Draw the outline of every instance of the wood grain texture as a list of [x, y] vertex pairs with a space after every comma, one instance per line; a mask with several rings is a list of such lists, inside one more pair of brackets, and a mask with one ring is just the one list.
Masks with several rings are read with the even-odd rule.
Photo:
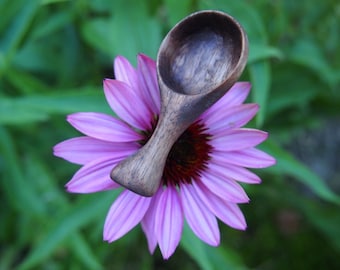
[[161, 111], [158, 123], [150, 140], [136, 153], [120, 163], [111, 171], [111, 178], [121, 185], [143, 196], [152, 196], [157, 190], [160, 184], [167, 156], [174, 143], [190, 124], [227, 92], [240, 76], [246, 64], [248, 53], [248, 43], [246, 35], [239, 23], [227, 14], [217, 11], [201, 11], [192, 14], [180, 21], [165, 37], [160, 47], [157, 58], [157, 71], [161, 97]]

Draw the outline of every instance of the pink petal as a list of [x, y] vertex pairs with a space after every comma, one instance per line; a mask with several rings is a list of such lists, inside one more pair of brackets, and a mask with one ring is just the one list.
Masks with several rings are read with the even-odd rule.
[[227, 201], [235, 203], [244, 203], [250, 201], [247, 195], [241, 186], [235, 181], [225, 177], [222, 170], [214, 171], [209, 169], [201, 175], [201, 181], [211, 192]]
[[251, 87], [251, 83], [247, 82], [236, 82], [225, 95], [225, 96], [221, 98], [228, 100], [226, 101], [224, 101], [224, 105], [227, 105], [231, 107], [241, 105], [246, 99], [250, 91]]
[[123, 159], [114, 159], [107, 157], [102, 159], [98, 159], [88, 163], [78, 170], [70, 181], [66, 185], [67, 191], [77, 193], [89, 193], [113, 189], [120, 186], [112, 180], [111, 181], [110, 174], [111, 170], [115, 167], [117, 163]]
[[255, 148], [251, 148], [238, 151], [234, 151], [230, 152], [226, 151], [214, 151], [211, 155], [214, 159], [221, 163], [231, 164], [233, 165], [250, 168], [263, 168], [271, 166], [275, 164], [276, 160], [272, 157], [266, 153], [262, 151]]
[[133, 88], [138, 87], [137, 80], [137, 73], [135, 68], [131, 65], [127, 59], [122, 56], [117, 56], [114, 61], [114, 67], [115, 79], [119, 81], [121, 81], [127, 84], [131, 87]]
[[187, 185], [185, 184], [180, 186], [182, 204], [186, 220], [187, 220], [188, 224], [192, 230], [199, 238], [205, 242], [210, 245], [215, 246], [219, 245], [220, 239], [220, 235], [217, 221], [214, 214], [208, 209], [200, 199], [192, 185]]
[[151, 197], [144, 197], [134, 193], [128, 190], [124, 190], [118, 197], [112, 205], [108, 213], [105, 221], [104, 230], [104, 241], [112, 242], [118, 239], [124, 235], [139, 223], [144, 216], [149, 207], [151, 201]]
[[136, 143], [123, 143], [109, 142], [96, 139], [89, 137], [85, 136], [83, 137], [79, 137], [66, 140], [54, 146], [54, 155], [65, 159], [70, 162], [78, 164], [83, 165], [97, 159], [108, 157], [108, 156], [114, 159], [119, 158], [124, 158], [136, 152], [139, 147]]
[[230, 130], [226, 132], [219, 132], [213, 136], [212, 140], [208, 143], [213, 146], [216, 150], [230, 151], [240, 150], [255, 146], [259, 144], [264, 141], [268, 137], [268, 133], [258, 130], [252, 129], [248, 129], [242, 128], [244, 129], [240, 129]]
[[147, 129], [151, 127], [152, 114], [147, 107], [141, 96], [136, 88], [132, 88], [127, 84], [123, 82], [109, 79], [104, 79], [104, 92], [107, 100], [110, 106], [115, 113], [123, 120], [129, 124], [141, 130]]
[[144, 95], [145, 100], [147, 103], [149, 108], [153, 113], [158, 115], [160, 111], [160, 94], [157, 77], [156, 66], [155, 61], [143, 54], [139, 54], [138, 57], [138, 70], [137, 70], [140, 82], [140, 86]]
[[194, 189], [202, 201], [211, 211], [211, 212], [226, 224], [233, 228], [242, 230], [246, 230], [246, 222], [243, 214], [237, 204], [226, 201], [210, 192], [201, 182], [193, 182]]
[[143, 137], [135, 131], [126, 124], [119, 120], [111, 116], [105, 114], [97, 113], [84, 113], [75, 113], [68, 116], [67, 119], [71, 125], [81, 132], [86, 135], [97, 139], [106, 141], [111, 142], [127, 142], [138, 141]]
[[224, 163], [222, 163], [214, 159], [211, 159], [208, 165], [210, 171], [218, 171], [223, 174], [223, 175], [226, 179], [230, 179], [235, 181], [247, 183], [252, 184], [257, 184], [261, 182], [261, 180], [257, 175], [250, 171], [242, 167], [237, 166]]
[[227, 130], [233, 129], [241, 127], [250, 121], [254, 117], [260, 107], [256, 104], [246, 104], [238, 106], [229, 108], [228, 106], [225, 110], [213, 115], [212, 117], [203, 119], [205, 125], [208, 129], [210, 134], [216, 134], [219, 132], [224, 132]]
[[180, 241], [182, 232], [183, 222], [183, 213], [180, 200], [177, 192], [176, 188], [169, 186], [161, 194], [159, 199], [155, 217], [155, 229], [156, 235], [160, 249], [164, 259], [168, 259], [174, 252]]
[[149, 253], [153, 254], [155, 249], [157, 245], [157, 237], [155, 231], [156, 210], [159, 203], [159, 198], [163, 191], [163, 187], [160, 187], [156, 193], [152, 198], [150, 205], [141, 222], [141, 225], [144, 232], [146, 236], [148, 243]]
[[[148, 107], [148, 100], [150, 99], [144, 99], [145, 96], [148, 95], [148, 89], [144, 89], [142, 86], [139, 67], [136, 69], [129, 63], [127, 59], [121, 56], [117, 56], [115, 60], [114, 65], [115, 75], [115, 79], [128, 85], [144, 104]], [[155, 62], [149, 58], [145, 57], [154, 63], [154, 69], [149, 71], [155, 74], [153, 74], [156, 78], [156, 71]], [[140, 57], [138, 55], [138, 62]], [[157, 86], [157, 82], [156, 80], [156, 84]]]
[[227, 108], [228, 108], [240, 105], [244, 102], [248, 95], [251, 87], [251, 84], [248, 82], [236, 82], [229, 91], [212, 106], [202, 115], [202, 118], [207, 118], [214, 117], [215, 114], [219, 114], [222, 112]]

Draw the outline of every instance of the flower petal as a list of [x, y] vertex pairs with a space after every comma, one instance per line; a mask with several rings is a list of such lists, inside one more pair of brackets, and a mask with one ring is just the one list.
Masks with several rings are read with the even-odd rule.
[[149, 207], [151, 201], [151, 197], [144, 197], [134, 193], [128, 190], [124, 190], [118, 197], [112, 205], [108, 213], [105, 221], [104, 228], [103, 239], [109, 242], [112, 242], [118, 239], [124, 235], [139, 223], [144, 216]]
[[141, 89], [150, 110], [155, 114], [159, 114], [160, 110], [160, 94], [157, 77], [156, 66], [155, 61], [143, 54], [138, 54], [138, 67], [137, 71]]
[[263, 168], [271, 166], [275, 164], [276, 160], [272, 157], [266, 153], [262, 151], [255, 148], [251, 148], [238, 151], [214, 151], [211, 155], [214, 159], [221, 163], [225, 163], [243, 167], [252, 168]]
[[163, 191], [163, 189], [161, 186], [152, 198], [150, 205], [141, 222], [141, 225], [144, 232], [146, 236], [148, 243], [149, 253], [153, 254], [155, 249], [157, 245], [157, 239], [155, 231], [155, 227], [156, 211], [159, 201], [160, 196]]
[[75, 193], [89, 193], [107, 190], [112, 189], [119, 187], [119, 185], [110, 179], [110, 174], [111, 170], [115, 167], [117, 163], [121, 161], [124, 158], [114, 158], [106, 157], [102, 159], [98, 159], [88, 163], [78, 170], [70, 181], [66, 185], [67, 191]]
[[155, 230], [159, 246], [164, 259], [168, 259], [174, 252], [180, 241], [182, 232], [183, 224], [183, 213], [180, 200], [177, 192], [176, 188], [169, 186], [162, 192], [159, 199], [155, 217]]
[[136, 88], [132, 88], [127, 84], [123, 82], [115, 80], [109, 79], [105, 79], [103, 83], [104, 83], [104, 92], [107, 100], [110, 106], [115, 113], [123, 120], [129, 124], [141, 130], [147, 129], [151, 127], [152, 113], [148, 109], [141, 96], [137, 90], [136, 92]]
[[193, 183], [193, 187], [204, 204], [208, 206], [212, 213], [216, 216], [226, 224], [233, 228], [241, 230], [246, 230], [246, 222], [243, 214], [237, 204], [228, 202], [210, 192], [201, 182], [197, 181]]
[[111, 116], [105, 114], [99, 113], [89, 113], [83, 112], [81, 113], [76, 113], [68, 115], [67, 119], [69, 123], [79, 131], [86, 135], [97, 139], [106, 141], [111, 142], [129, 142], [141, 140], [142, 136], [136, 132], [126, 124], [119, 120]]
[[208, 131], [211, 135], [220, 132], [224, 132], [228, 130], [241, 127], [250, 121], [254, 117], [260, 107], [256, 104], [244, 104], [239, 106], [233, 107], [228, 107], [218, 113], [214, 114], [213, 117], [208, 118], [204, 118], [203, 121], [208, 129]]
[[216, 218], [212, 212], [208, 209], [200, 199], [192, 185], [187, 185], [185, 184], [180, 186], [182, 204], [186, 220], [187, 220], [188, 224], [194, 233], [202, 240], [208, 244], [213, 246], [217, 246], [220, 241], [220, 235], [218, 225]]
[[224, 104], [230, 106], [230, 107], [235, 106], [241, 105], [246, 99], [250, 91], [251, 87], [251, 83], [249, 82], [236, 82], [225, 95], [225, 96], [221, 98], [225, 99]]
[[244, 102], [248, 95], [251, 87], [251, 84], [248, 82], [236, 82], [230, 89], [227, 93], [208, 109], [207, 110], [202, 116], [202, 118], [207, 118], [214, 117], [215, 114], [221, 114], [221, 110], [222, 111], [226, 108], [228, 108], [240, 105]]
[[268, 137], [268, 133], [266, 132], [254, 129], [248, 129], [245, 128], [241, 129], [237, 129], [225, 132], [219, 132], [213, 136], [213, 138], [208, 143], [218, 150], [229, 151], [233, 151], [240, 150], [255, 146], [259, 144], [264, 141]]
[[131, 87], [134, 88], [138, 88], [137, 79], [137, 74], [136, 70], [129, 62], [125, 57], [121, 56], [117, 56], [114, 61], [114, 69], [115, 79], [119, 81], [123, 82], [127, 84]]
[[242, 167], [237, 166], [224, 163], [222, 163], [212, 158], [209, 163], [208, 166], [210, 170], [215, 171], [219, 171], [228, 179], [234, 180], [235, 181], [247, 183], [252, 184], [257, 184], [261, 182], [261, 179], [257, 175], [250, 171]]
[[66, 140], [54, 146], [54, 155], [65, 159], [70, 162], [82, 165], [97, 159], [104, 158], [109, 156], [114, 159], [119, 158], [125, 158], [130, 155], [137, 151], [138, 147], [137, 143], [123, 143], [109, 142], [92, 138], [90, 137], [85, 136], [81, 137], [78, 137]]
[[209, 169], [203, 173], [202, 172], [201, 179], [202, 183], [212, 192], [216, 195], [230, 202], [237, 203], [244, 203], [250, 201], [247, 195], [243, 189], [236, 181], [226, 178], [223, 174], [223, 169], [215, 172]]

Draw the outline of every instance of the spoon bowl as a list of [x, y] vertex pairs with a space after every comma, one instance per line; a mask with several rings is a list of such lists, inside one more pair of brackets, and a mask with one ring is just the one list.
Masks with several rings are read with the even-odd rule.
[[166, 84], [168, 88], [175, 92], [186, 95], [204, 94], [213, 91], [230, 77], [241, 59], [244, 40], [238, 24], [230, 17], [223, 13], [215, 11], [207, 11], [193, 14], [177, 24], [165, 38], [161, 45], [158, 56], [158, 70], [159, 78]]
[[164, 39], [160, 47], [157, 58], [157, 72], [161, 98], [161, 110], [155, 131], [147, 143], [133, 155], [118, 164], [111, 172], [111, 179], [130, 190], [144, 196], [152, 196], [157, 190], [161, 183], [164, 168], [169, 151], [180, 135], [207, 109], [226, 93], [237, 80], [241, 74], [246, 64], [248, 53], [248, 41], [244, 31], [237, 21], [227, 14], [217, 11], [200, 11], [190, 15], [174, 26]]

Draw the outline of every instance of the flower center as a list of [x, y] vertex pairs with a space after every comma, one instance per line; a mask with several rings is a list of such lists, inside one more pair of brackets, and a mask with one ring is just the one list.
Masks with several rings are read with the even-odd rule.
[[[197, 180], [200, 176], [200, 173], [205, 169], [210, 157], [209, 155], [212, 149], [212, 147], [209, 142], [211, 136], [207, 133], [204, 124], [199, 121], [196, 121], [188, 127], [185, 131], [177, 140], [172, 147], [168, 155], [165, 166], [162, 178], [163, 184], [167, 186], [169, 185], [180, 186], [181, 183], [185, 183], [189, 184], [193, 181]], [[155, 128], [157, 122], [156, 118], [151, 130], [145, 131], [143, 132], [144, 136], [144, 140], [140, 141], [141, 146], [145, 144], [151, 136]]]

